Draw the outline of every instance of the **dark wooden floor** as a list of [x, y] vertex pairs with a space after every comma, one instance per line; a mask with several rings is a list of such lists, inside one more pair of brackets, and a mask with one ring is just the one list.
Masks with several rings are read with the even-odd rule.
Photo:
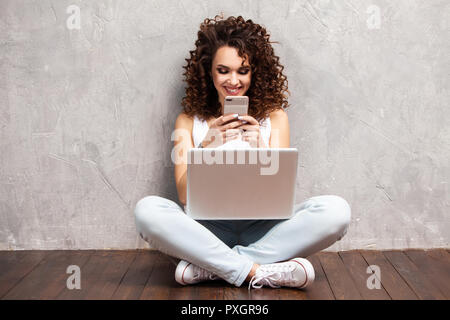
[[[245, 284], [239, 288], [222, 281], [212, 281], [190, 286], [182, 286], [175, 282], [174, 277], [175, 264], [170, 258], [155, 251], [144, 250], [122, 251], [0, 251], [0, 299], [186, 299], [312, 299], [450, 299], [450, 253], [445, 249], [427, 250], [381, 251], [349, 251], [336, 253], [322, 252], [308, 258], [314, 266], [317, 278], [312, 285], [302, 290], [291, 288], [273, 289], [269, 288], [253, 289], [249, 293]], [[80, 266], [81, 276], [81, 289], [67, 290], [66, 281], [72, 275], [65, 272], [70, 264]], [[371, 275], [366, 272], [368, 265], [378, 265], [381, 273], [381, 289], [367, 289], [367, 280]]]

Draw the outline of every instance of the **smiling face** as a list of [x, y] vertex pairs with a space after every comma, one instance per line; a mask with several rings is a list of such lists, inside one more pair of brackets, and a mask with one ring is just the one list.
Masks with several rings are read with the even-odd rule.
[[244, 96], [251, 84], [251, 68], [249, 62], [248, 55], [244, 65], [241, 65], [244, 59], [238, 55], [238, 49], [228, 46], [224, 46], [218, 49], [212, 62], [212, 67], [211, 71], [214, 84], [218, 94], [219, 100], [223, 109], [224, 97], [233, 95], [240, 96]]

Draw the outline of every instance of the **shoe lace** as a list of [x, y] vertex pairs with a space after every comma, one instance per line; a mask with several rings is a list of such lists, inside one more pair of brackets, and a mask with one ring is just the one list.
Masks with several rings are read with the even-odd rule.
[[295, 268], [295, 266], [289, 263], [278, 263], [276, 264], [261, 265], [256, 271], [254, 276], [250, 279], [248, 290], [252, 288], [256, 288], [258, 289], [265, 285], [274, 288], [280, 288], [284, 284], [288, 283], [294, 279], [292, 272]]

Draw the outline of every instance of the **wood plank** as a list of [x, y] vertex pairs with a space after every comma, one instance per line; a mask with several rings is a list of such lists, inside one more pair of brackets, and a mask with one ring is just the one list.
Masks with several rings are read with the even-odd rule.
[[66, 286], [66, 282], [70, 275], [66, 272], [69, 265], [78, 265], [81, 269], [92, 253], [92, 251], [70, 251], [56, 250], [51, 252], [25, 277], [3, 298], [8, 299], [23, 299], [30, 300], [38, 299], [42, 300], [51, 299], [55, 299], [58, 295]]
[[[278, 291], [281, 289], [276, 289], [268, 287], [263, 287], [258, 289], [252, 288], [248, 292], [248, 299], [251, 300], [278, 300], [279, 296]], [[248, 283], [247, 286], [248, 288]]]
[[445, 262], [440, 259], [435, 258], [432, 254], [428, 254], [428, 251], [422, 250], [405, 250], [405, 253], [426, 277], [431, 281], [433, 285], [440, 289], [440, 291], [445, 295], [446, 299], [450, 299], [450, 264]]
[[304, 289], [303, 289], [306, 294], [306, 299], [311, 300], [335, 300], [335, 298], [332, 291], [327, 278], [323, 270], [322, 266], [318, 257], [318, 253], [306, 258], [310, 261], [314, 268], [315, 274], [315, 279], [313, 283]]
[[[332, 253], [324, 252], [308, 257], [315, 269], [316, 277], [314, 283], [305, 289], [285, 288], [276, 289], [266, 288], [247, 290], [248, 282], [238, 288], [222, 280], [210, 281], [184, 287], [174, 280], [175, 265], [167, 256], [155, 251], [111, 251], [105, 250], [59, 251], [0, 251], [0, 298], [5, 299], [185, 299], [201, 300], [206, 299], [249, 300], [272, 299], [335, 299], [367, 299], [448, 299], [450, 290], [450, 255], [446, 249], [387, 251], [365, 251]], [[66, 272], [67, 265], [80, 265], [82, 290], [67, 290], [66, 281], [69, 276]], [[367, 266], [372, 264], [380, 266], [382, 290], [369, 290], [365, 285], [369, 276], [366, 272]]]
[[366, 261], [362, 256], [358, 250], [351, 251], [339, 252], [339, 254], [350, 275], [353, 279], [356, 286], [363, 299], [368, 300], [391, 300], [390, 296], [388, 295], [386, 291], [383, 287], [380, 280], [380, 288], [369, 289], [367, 282], [368, 278], [374, 274], [367, 272], [368, 265]]
[[152, 274], [149, 278], [140, 297], [143, 300], [163, 300], [199, 300], [206, 299], [210, 300], [217, 299], [223, 299], [223, 286], [227, 284], [224, 280], [212, 281], [207, 281], [197, 284], [184, 286], [176, 282], [175, 277], [175, 272], [176, 266], [173, 262], [170, 256], [160, 253], [160, 257], [156, 263]]
[[98, 250], [90, 256], [90, 258], [81, 271], [81, 289], [70, 290], [66, 288], [58, 295], [57, 299], [81, 299], [85, 300], [94, 299], [99, 300], [110, 299], [116, 289], [120, 284], [122, 278], [128, 269], [136, 254], [136, 251], [124, 251]]
[[[169, 292], [168, 299], [173, 300], [199, 300], [199, 284], [186, 285], [182, 285], [178, 283], [174, 280], [173, 284], [170, 289]], [[175, 269], [174, 272], [175, 274]]]
[[0, 251], [0, 298], [3, 299], [5, 295], [40, 263], [51, 251], [35, 250], [23, 250], [18, 251]]
[[443, 263], [447, 265], [449, 265], [450, 263], [450, 254], [447, 250], [443, 249], [434, 249], [430, 250], [427, 250], [427, 254], [432, 257], [439, 260]]
[[[169, 298], [171, 288], [177, 286], [182, 286], [175, 282], [174, 273], [175, 275], [175, 266], [166, 258], [164, 254], [158, 252], [158, 258], [155, 262], [152, 273], [148, 279], [146, 284], [139, 299], [144, 300], [168, 300]], [[183, 295], [188, 296], [189, 294], [189, 287], [182, 292]], [[173, 292], [171, 296], [175, 296]]]
[[384, 251], [383, 254], [391, 263], [420, 299], [432, 300], [439, 299], [437, 300], [445, 299], [445, 297], [440, 290], [433, 285], [422, 273], [412, 261], [401, 251], [391, 250], [393, 251]]
[[116, 300], [135, 300], [139, 298], [153, 270], [155, 263], [159, 256], [158, 252], [153, 250], [138, 250], [136, 257], [130, 266], [119, 286], [114, 293], [111, 299]]
[[224, 292], [223, 299], [226, 300], [250, 300], [250, 293], [248, 290], [248, 283], [244, 282], [241, 286], [242, 287], [237, 287], [233, 285], [228, 286], [224, 288]]
[[118, 286], [120, 286], [121, 281], [129, 268], [134, 259], [137, 254], [134, 250], [132, 251], [115, 251], [111, 252], [110, 256], [110, 260], [107, 262], [106, 267], [100, 275], [93, 284], [91, 288], [87, 293], [85, 299], [94, 299], [98, 300], [102, 299], [106, 300], [111, 298]]
[[198, 290], [197, 284], [189, 285], [182, 285], [175, 281], [175, 271], [180, 259], [178, 259], [169, 255], [161, 253], [163, 256], [167, 264], [167, 270], [171, 270], [169, 272], [171, 276], [168, 279], [170, 283], [170, 286], [168, 294], [168, 300], [182, 300], [199, 299], [197, 294]]
[[307, 294], [306, 292], [307, 288], [300, 289], [298, 288], [287, 287], [283, 287], [278, 289], [274, 289], [274, 293], [278, 293], [276, 297], [280, 300], [307, 300]]
[[369, 265], [375, 265], [380, 268], [381, 278], [381, 282], [384, 288], [389, 295], [393, 300], [416, 300], [419, 298], [408, 285], [397, 271], [392, 265], [380, 251], [366, 250], [360, 250], [361, 254]]
[[196, 296], [191, 299], [208, 300], [224, 300], [224, 291], [226, 287], [233, 286], [224, 280], [214, 280], [212, 281], [207, 281], [194, 285], [197, 287]]
[[343, 262], [339, 256], [336, 252], [322, 252], [318, 254], [318, 256], [320, 261], [334, 295], [337, 300], [357, 300], [363, 299], [359, 292], [354, 283], [352, 278], [349, 274]]
[[168, 299], [171, 300], [197, 300], [199, 299], [198, 294], [199, 288], [197, 287], [201, 284], [183, 285], [177, 283], [174, 276], [175, 272], [175, 268], [174, 268], [172, 273], [171, 271], [172, 277], [171, 282], [168, 294]]

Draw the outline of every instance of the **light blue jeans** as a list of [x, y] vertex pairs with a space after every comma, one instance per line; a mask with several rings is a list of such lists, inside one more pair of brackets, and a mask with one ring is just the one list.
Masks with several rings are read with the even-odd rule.
[[194, 220], [186, 215], [182, 208], [176, 202], [157, 196], [147, 196], [137, 202], [135, 209], [135, 221], [137, 230], [142, 238], [149, 243], [151, 247], [173, 257], [190, 262], [215, 274], [230, 283], [241, 287], [254, 263], [261, 264], [280, 262], [296, 257], [306, 257], [327, 248], [343, 237], [347, 230], [351, 217], [351, 208], [345, 199], [335, 195], [323, 195], [310, 198], [294, 207], [295, 214], [289, 219], [279, 220]]

